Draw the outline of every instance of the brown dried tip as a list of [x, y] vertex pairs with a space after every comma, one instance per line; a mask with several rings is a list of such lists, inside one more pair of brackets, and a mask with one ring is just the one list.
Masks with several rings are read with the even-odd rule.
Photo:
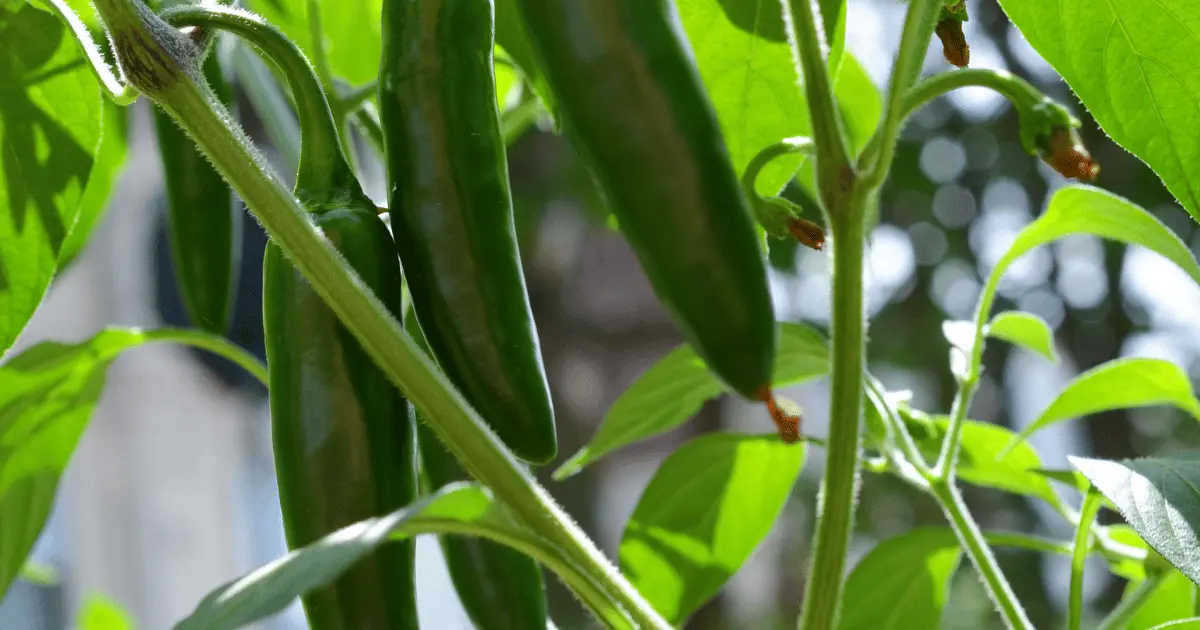
[[1042, 156], [1045, 162], [1065, 177], [1088, 182], [1094, 181], [1098, 176], [1100, 168], [1080, 140], [1077, 133], [1072, 129], [1064, 127], [1053, 129], [1050, 138], [1050, 153]]
[[825, 233], [822, 227], [818, 224], [812, 221], [806, 219], [793, 217], [787, 220], [787, 229], [800, 243], [810, 248], [818, 251], [822, 250], [825, 242]]
[[948, 17], [938, 22], [934, 31], [941, 41], [944, 56], [948, 62], [959, 68], [966, 67], [969, 63], [970, 50], [965, 38], [961, 22], [957, 19]]
[[781, 409], [769, 387], [763, 386], [758, 392], [759, 399], [764, 402], [771, 417], [776, 426], [779, 437], [784, 442], [789, 444], [798, 442], [800, 438], [800, 425], [802, 418], [797, 415], [791, 415]]

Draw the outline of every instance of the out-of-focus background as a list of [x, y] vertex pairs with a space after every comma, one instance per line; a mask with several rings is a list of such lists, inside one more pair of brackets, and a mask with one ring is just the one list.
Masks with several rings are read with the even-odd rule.
[[[80, 600], [96, 592], [126, 605], [143, 630], [168, 629], [213, 588], [285, 552], [275, 489], [265, 390], [228, 363], [190, 350], [156, 345], [127, 353], [110, 368], [106, 391], [61, 487], [56, 510], [33, 558], [58, 570], [59, 586], [16, 585], [0, 606], [0, 629], [27, 630], [71, 629]], [[891, 389], [912, 389], [915, 407], [946, 411], [953, 391], [941, 321], [970, 318], [983, 276], [1064, 179], [1020, 149], [1016, 116], [1005, 100], [983, 89], [966, 89], [925, 107], [907, 128], [869, 247], [870, 363]], [[565, 459], [587, 441], [610, 404], [640, 372], [681, 342], [679, 335], [654, 298], [627, 245], [604, 225], [604, 213], [589, 179], [564, 139], [533, 129], [510, 149], [510, 167], [528, 283], [558, 415], [561, 453]], [[1074, 237], [1034, 252], [1012, 268], [1001, 288], [1001, 307], [1037, 312], [1054, 327], [1062, 361], [1057, 366], [1004, 344], [991, 344], [972, 417], [1019, 428], [1033, 419], [1071, 375], [1119, 355], [1163, 357], [1196, 372], [1200, 335], [1200, 290], [1175, 267], [1153, 254], [1087, 237]], [[162, 179], [148, 106], [143, 98], [130, 115], [130, 156], [107, 215], [84, 256], [59, 278], [18, 347], [47, 339], [82, 339], [105, 325], [185, 325], [166, 247]], [[812, 448], [803, 479], [772, 534], [725, 590], [690, 621], [689, 628], [790, 628], [799, 609], [823, 452]], [[971, 18], [965, 25], [973, 66], [1007, 69], [1028, 78], [1081, 115], [1084, 139], [1103, 168], [1098, 184], [1150, 209], [1198, 251], [1200, 236], [1149, 169], [1108, 141], [1063, 84], [989, 0], [968, 2]], [[666, 454], [692, 435], [723, 428], [764, 433], [772, 428], [763, 410], [726, 398], [710, 404], [685, 428], [609, 456], [573, 479], [545, 484], [605, 550], [614, 553], [624, 525], [650, 475]], [[1169, 409], [1106, 413], [1039, 432], [1033, 439], [1048, 468], [1065, 467], [1067, 452], [1119, 458], [1198, 445], [1200, 430]], [[776, 242], [771, 251], [778, 319], [827, 325], [829, 277], [826, 255]], [[942, 520], [937, 506], [891, 477], [865, 477], [854, 554], [860, 554], [882, 537]], [[1001, 549], [1000, 560], [1037, 627], [1056, 625], [1064, 611], [1069, 560]], [[847, 44], [882, 88], [896, 47], [905, 4], [894, 0], [850, 1]], [[984, 528], [1021, 529], [1064, 539], [1073, 531], [1044, 505], [992, 491], [968, 487], [967, 500]], [[229, 337], [261, 356], [261, 229], [247, 216], [237, 315]], [[456, 600], [433, 539], [418, 542], [422, 626], [449, 630], [470, 627]], [[963, 562], [942, 625], [944, 629], [1001, 627], [968, 563]], [[827, 384], [821, 381], [782, 392], [804, 405], [806, 432], [824, 436], [827, 424]], [[596, 626], [552, 579], [551, 613], [560, 629]], [[1111, 607], [1124, 583], [1097, 570], [1085, 573], [1088, 603]], [[362, 152], [369, 194], [384, 203], [382, 172], [370, 151]], [[265, 126], [242, 93], [242, 123], [266, 146]], [[275, 630], [303, 628], [303, 617], [296, 606], [260, 627]], [[947, 68], [935, 40], [926, 60], [927, 72]], [[286, 147], [271, 152], [285, 171]]]

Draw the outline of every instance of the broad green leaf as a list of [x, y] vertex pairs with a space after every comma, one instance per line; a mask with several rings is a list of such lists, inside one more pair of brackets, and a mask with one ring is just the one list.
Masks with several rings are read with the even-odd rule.
[[1173, 262], [1200, 284], [1200, 268], [1186, 244], [1154, 216], [1123, 198], [1090, 186], [1075, 185], [1061, 188], [1053, 195], [1044, 214], [1021, 231], [1009, 249], [991, 272], [981, 298], [989, 310], [1002, 276], [1011, 264], [1033, 249], [1072, 234], [1089, 234], [1130, 244], [1146, 247]]
[[77, 217], [99, 143], [102, 108], [100, 90], [68, 29], [53, 15], [26, 4], [17, 10], [0, 9], [0, 120], [0, 357], [10, 347], [43, 297], [56, 270], [58, 259]]
[[989, 337], [1000, 339], [1036, 352], [1053, 362], [1057, 362], [1057, 356], [1055, 350], [1053, 333], [1047, 322], [1037, 315], [1025, 312], [1011, 311], [997, 314], [987, 326], [987, 333]]
[[834, 90], [851, 150], [855, 155], [864, 148], [877, 128], [882, 111], [883, 101], [878, 89], [858, 60], [852, 54], [844, 54], [841, 61], [841, 68], [835, 80]]
[[679, 448], [664, 461], [645, 490], [625, 530], [619, 549], [620, 568], [643, 596], [672, 624], [679, 625], [721, 589], [766, 535], [787, 500], [805, 459], [805, 444], [784, 444], [775, 435], [759, 436], [718, 433], [698, 437]]
[[[331, 73], [354, 86], [366, 84], [377, 78], [382, 47], [381, 30], [381, 18], [382, 0], [316, 0], [322, 27], [324, 47]], [[301, 48], [313, 63], [317, 64], [309, 23], [308, 0], [248, 0], [247, 7], [261, 15], [282, 31]]]
[[[1039, 456], [1034, 447], [1023, 441], [1001, 458], [1002, 451], [1016, 437], [1015, 433], [1004, 427], [972, 420], [965, 420], [963, 427], [960, 456], [956, 474], [959, 479], [971, 484], [1042, 499], [1061, 510], [1061, 501], [1045, 476], [1036, 472], [1042, 467]], [[936, 434], [914, 435], [919, 448], [929, 461], [935, 460], [949, 423], [946, 416], [932, 416]]]
[[1071, 464], [1085, 475], [1098, 490], [1108, 498], [1126, 520], [1153, 549], [1195, 583], [1200, 583], [1200, 541], [1197, 536], [1197, 529], [1200, 525], [1200, 502], [1197, 490], [1200, 486], [1200, 452], [1190, 452], [1169, 457], [1114, 461], [1069, 457]]
[[455, 483], [388, 515], [365, 520], [343, 528], [216, 589], [203, 599], [189, 616], [175, 626], [176, 630], [219, 630], [239, 628], [283, 610], [296, 598], [333, 581], [352, 565], [389, 540], [429, 533], [471, 535], [480, 536], [530, 552], [551, 553], [543, 542], [514, 522], [486, 489], [474, 484]]
[[[791, 50], [786, 40], [780, 0], [690, 0], [677, 4], [681, 21], [688, 36], [702, 78], [716, 112], [734, 168], [740, 174], [759, 151], [785, 138], [810, 135], [808, 106], [798, 82]], [[763, 169], [758, 178], [757, 189], [764, 195], [776, 195], [797, 170], [801, 157], [795, 155], [779, 158]]]
[[42, 586], [53, 586], [58, 584], [60, 579], [58, 572], [52, 566], [33, 562], [26, 562], [21, 569], [19, 574], [19, 578], [25, 581]]
[[108, 598], [97, 595], [91, 595], [85, 601], [81, 608], [76, 626], [80, 630], [133, 630], [135, 625], [131, 616], [120, 604]]
[[[575, 474], [591, 463], [619, 448], [675, 428], [692, 417], [705, 402], [720, 395], [724, 389], [698, 356], [687, 346], [683, 345], [671, 352], [639, 377], [612, 405], [590, 443], [573, 456], [554, 473], [553, 478], [560, 480]], [[780, 342], [772, 385], [780, 387], [824, 375], [828, 368], [828, 350], [821, 336], [811, 328], [796, 324], [781, 324], [780, 329]]]
[[[1194, 613], [1193, 602], [1195, 587], [1184, 575], [1177, 571], [1172, 571], [1158, 585], [1150, 596], [1129, 621], [1126, 630], [1150, 630], [1161, 627], [1165, 624], [1173, 630], [1186, 630], [1189, 624], [1180, 625], [1174, 622], [1180, 622]], [[1139, 586], [1140, 581], [1128, 584], [1126, 591], [1126, 596]]]
[[104, 110], [100, 144], [79, 208], [77, 220], [60, 252], [59, 265], [64, 267], [72, 262], [77, 255], [83, 251], [93, 230], [102, 217], [117, 179], [125, 163], [127, 149], [126, 128], [126, 109], [104, 98]]
[[1159, 405], [1173, 405], [1200, 420], [1200, 402], [1194, 394], [1190, 380], [1186, 373], [1176, 365], [1165, 360], [1146, 358], [1125, 358], [1107, 362], [1075, 377], [1038, 418], [1021, 432], [1017, 439], [1023, 440], [1033, 433], [1060, 421], [1108, 410]]
[[948, 597], [949, 583], [961, 559], [961, 551], [955, 536], [948, 528], [916, 528], [899, 536], [882, 541], [858, 562], [848, 578], [845, 587], [845, 601], [855, 604], [843, 606], [838, 630], [908, 630], [920, 628], [937, 628]]
[[1147, 163], [1194, 218], [1200, 219], [1200, 171], [1194, 167], [1200, 160], [1200, 118], [1196, 117], [1196, 94], [1200, 92], [1200, 67], [1195, 62], [1200, 54], [1200, 0], [1149, 1], [1145, 0], [1001, 0], [1000, 4], [1033, 47], [1058, 71], [1112, 139]]
[[41, 343], [14, 357], [0, 368], [0, 523], [6, 523], [0, 530], [0, 597], [5, 592], [22, 566], [43, 526], [51, 508], [59, 478], [86, 426], [103, 388], [107, 366], [122, 351], [142, 342], [144, 336], [134, 331], [110, 330], [101, 333], [88, 342], [70, 345], [53, 342]]

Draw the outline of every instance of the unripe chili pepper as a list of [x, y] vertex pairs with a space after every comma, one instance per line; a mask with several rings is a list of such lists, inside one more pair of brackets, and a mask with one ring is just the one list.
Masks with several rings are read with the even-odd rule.
[[[415, 420], [408, 404], [315, 290], [289, 262], [279, 245], [268, 243], [264, 261], [263, 315], [275, 460], [286, 535], [290, 549], [307, 545], [339, 528], [401, 508], [416, 498]], [[281, 68], [289, 83], [298, 112], [302, 136], [295, 194], [311, 212], [313, 221], [354, 268], [361, 280], [398, 318], [402, 317], [402, 276], [393, 241], [370, 199], [364, 194], [345, 157], [326, 97], [307, 60], [289, 39], [257, 17], [221, 7], [190, 7], [163, 13], [173, 25], [198, 25], [229, 30], [245, 38]], [[317, 630], [408, 629], [417, 627], [412, 541], [393, 541], [356, 564], [332, 584], [305, 596], [302, 601], [311, 627]]]
[[613, 212], [658, 295], [694, 349], [718, 377], [745, 398], [758, 401], [762, 389], [770, 385], [777, 335], [766, 275], [749, 208], [733, 169], [713, 111], [668, 0], [518, 0], [517, 4], [566, 131], [605, 191]]
[[[439, 540], [450, 576], [461, 601], [477, 630], [520, 630], [547, 628], [547, 609], [542, 572], [534, 560], [508, 547], [477, 537], [443, 535]], [[450, 483], [468, 479], [467, 473], [424, 422], [418, 422], [418, 440], [423, 493], [428, 494]], [[429, 354], [429, 349], [416, 318], [410, 310], [405, 317], [405, 329], [423, 351]]]
[[[195, 143], [165, 112], [156, 108], [154, 114], [159, 151], [162, 160], [168, 212], [167, 224], [175, 275], [184, 307], [195, 324], [217, 334], [224, 334], [229, 325], [240, 257], [242, 223], [233, 203], [229, 186], [198, 149]], [[232, 89], [223, 73], [217, 55], [210, 54], [202, 67], [206, 81], [227, 108], [232, 104]]]
[[499, 122], [493, 74], [494, 24], [492, 3], [487, 0], [386, 0], [383, 4], [383, 52], [379, 83], [379, 99], [389, 180], [389, 207], [393, 230], [415, 310], [436, 360], [460, 391], [517, 456], [533, 464], [552, 461], [557, 449], [552, 405], [522, 271], [514, 225], [503, 134]]

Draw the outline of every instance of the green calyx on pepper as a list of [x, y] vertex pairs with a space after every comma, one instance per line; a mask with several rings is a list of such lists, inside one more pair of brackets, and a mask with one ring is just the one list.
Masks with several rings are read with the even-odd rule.
[[1035, 105], [1021, 110], [1021, 139], [1023, 148], [1032, 155], [1036, 155], [1055, 170], [1065, 177], [1087, 182], [1093, 181], [1098, 177], [1100, 168], [1087, 149], [1077, 131], [1081, 124], [1066, 108], [1046, 97]]
[[782, 140], [760, 151], [748, 164], [741, 179], [742, 188], [749, 201], [756, 221], [770, 236], [781, 239], [794, 238], [802, 244], [814, 250], [822, 250], [825, 242], [825, 232], [819, 223], [800, 217], [801, 210], [796, 204], [780, 196], [764, 197], [758, 193], [756, 183], [761, 170], [777, 158], [798, 153], [812, 156], [813, 146], [811, 139], [804, 137], [796, 137]]
[[[278, 245], [271, 241], [264, 256], [263, 317], [268, 369], [273, 443], [285, 533], [290, 549], [308, 545], [337, 529], [402, 508], [417, 496], [416, 421], [411, 407], [311, 285], [293, 266]], [[403, 281], [394, 243], [373, 202], [363, 192], [345, 156], [326, 95], [305, 57], [288, 38], [256, 16], [221, 6], [190, 6], [167, 10], [162, 16], [173, 25], [223, 29], [245, 38], [280, 68], [290, 84], [301, 128], [301, 150], [294, 194], [311, 213], [312, 221], [354, 268], [361, 281], [401, 320]], [[334, 583], [303, 596], [306, 617], [314, 630], [346, 630], [364, 628], [417, 629], [413, 541], [392, 541], [342, 574]]]
[[969, 65], [970, 50], [961, 24], [969, 20], [965, 0], [960, 0], [942, 7], [936, 27], [935, 32], [942, 44], [943, 54], [947, 61], [960, 69]]

